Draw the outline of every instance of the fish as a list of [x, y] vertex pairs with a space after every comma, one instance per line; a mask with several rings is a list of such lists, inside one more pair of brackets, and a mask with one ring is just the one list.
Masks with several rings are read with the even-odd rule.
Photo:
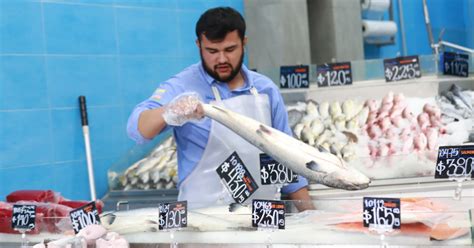
[[247, 117], [225, 109], [221, 107], [202, 103], [204, 115], [222, 124], [267, 154], [280, 163], [309, 180], [331, 187], [348, 190], [358, 190], [367, 188], [370, 183], [370, 179], [366, 176], [352, 167], [348, 166], [343, 159], [328, 153], [321, 152], [315, 148], [300, 141], [280, 131]]
[[460, 87], [453, 83], [450, 89], [450, 90], [453, 94], [455, 96], [459, 98], [469, 110], [473, 111], [472, 103], [472, 99], [470, 99], [469, 95], [465, 94]]
[[297, 110], [293, 109], [288, 111], [288, 119], [289, 125], [292, 129], [293, 128], [300, 122], [304, 115], [304, 112]]

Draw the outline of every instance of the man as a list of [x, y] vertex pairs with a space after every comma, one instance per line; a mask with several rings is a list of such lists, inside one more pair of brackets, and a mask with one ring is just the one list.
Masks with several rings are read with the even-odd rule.
[[[259, 158], [261, 151], [222, 125], [203, 116], [202, 108], [200, 102], [215, 104], [248, 116], [291, 135], [284, 103], [277, 87], [269, 78], [249, 70], [243, 65], [244, 47], [247, 41], [245, 34], [245, 22], [242, 16], [232, 8], [215, 8], [207, 11], [201, 16], [196, 25], [197, 45], [200, 52], [201, 62], [191, 66], [161, 84], [151, 98], [137, 105], [129, 119], [127, 129], [129, 136], [138, 143], [147, 142], [166, 129], [172, 127], [178, 150], [179, 200], [187, 200], [190, 207], [201, 207], [215, 204], [216, 202], [229, 203], [234, 201], [227, 190], [220, 181], [216, 168], [221, 164], [235, 151], [240, 157], [259, 187], [246, 202], [256, 199], [275, 199], [279, 194], [279, 188], [274, 185], [260, 185]], [[307, 180], [299, 176], [299, 182], [290, 184], [282, 188], [282, 192], [288, 194], [289, 199], [310, 200], [307, 189]]]

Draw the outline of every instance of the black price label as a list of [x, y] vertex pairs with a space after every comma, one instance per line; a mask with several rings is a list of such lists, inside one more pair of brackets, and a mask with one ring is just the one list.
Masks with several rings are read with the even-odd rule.
[[236, 152], [233, 152], [216, 170], [220, 177], [223, 181], [226, 187], [232, 196], [233, 199], [238, 203], [242, 203], [255, 192], [258, 188], [258, 186]]
[[364, 227], [378, 228], [385, 229], [400, 229], [401, 223], [401, 218], [400, 199], [396, 198], [383, 198], [363, 197], [363, 217]]
[[435, 171], [435, 178], [456, 178], [469, 177], [474, 178], [474, 146], [440, 146], [438, 152], [438, 156]]
[[404, 57], [399, 57], [391, 59], [384, 59], [384, 71], [386, 82], [397, 81], [416, 78], [420, 78], [421, 74], [418, 56], [408, 56]]
[[70, 217], [72, 224], [74, 230], [76, 234], [81, 230], [87, 226], [89, 225], [96, 224], [100, 224], [100, 220], [98, 211], [96, 207], [95, 202], [91, 202], [87, 204], [70, 212]]
[[446, 75], [450, 75], [464, 77], [468, 77], [469, 71], [469, 55], [467, 54], [462, 54], [450, 52], [444, 52], [443, 55], [443, 74]]
[[280, 69], [280, 88], [309, 88], [309, 66], [305, 65], [301, 65], [299, 66], [281, 66]]
[[285, 206], [282, 201], [260, 200], [252, 200], [252, 226], [260, 228], [281, 229], [285, 229]]
[[352, 85], [352, 77], [351, 62], [343, 62], [341, 63], [336, 63], [320, 65], [317, 66], [317, 79], [318, 87], [338, 86], [343, 85]]
[[260, 154], [260, 171], [261, 183], [262, 185], [277, 184], [282, 184], [298, 182], [298, 175], [291, 170], [281, 164], [266, 154]]
[[173, 229], [187, 227], [187, 201], [179, 201], [181, 202], [165, 203], [159, 203], [159, 230]]
[[11, 221], [13, 229], [18, 230], [18, 229], [31, 230], [35, 228], [36, 209], [36, 205], [13, 205], [12, 217]]

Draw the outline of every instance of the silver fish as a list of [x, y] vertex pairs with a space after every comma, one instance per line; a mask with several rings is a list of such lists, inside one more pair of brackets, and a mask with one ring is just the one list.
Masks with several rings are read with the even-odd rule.
[[461, 100], [468, 109], [472, 111], [473, 109], [472, 105], [472, 101], [468, 95], [464, 93], [460, 87], [455, 84], [454, 83], [451, 87], [450, 91]]
[[370, 179], [352, 167], [347, 166], [344, 160], [328, 153], [322, 153], [315, 148], [295, 139], [280, 131], [272, 128], [252, 119], [217, 106], [206, 104], [202, 104], [205, 115], [217, 121], [232, 130], [250, 143], [254, 145], [273, 158], [289, 168], [310, 180], [332, 187], [349, 190], [357, 190], [367, 188], [370, 182]]

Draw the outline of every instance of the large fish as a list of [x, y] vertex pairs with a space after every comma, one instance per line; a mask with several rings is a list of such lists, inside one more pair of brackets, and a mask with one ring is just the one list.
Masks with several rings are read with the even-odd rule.
[[249, 142], [257, 147], [282, 164], [308, 179], [327, 186], [337, 188], [348, 190], [357, 190], [367, 188], [370, 182], [370, 179], [355, 169], [346, 165], [343, 159], [337, 157], [329, 153], [320, 152], [315, 148], [295, 139], [280, 131], [252, 119], [217, 106], [206, 104], [202, 104], [205, 115], [217, 121], [230, 129]]

